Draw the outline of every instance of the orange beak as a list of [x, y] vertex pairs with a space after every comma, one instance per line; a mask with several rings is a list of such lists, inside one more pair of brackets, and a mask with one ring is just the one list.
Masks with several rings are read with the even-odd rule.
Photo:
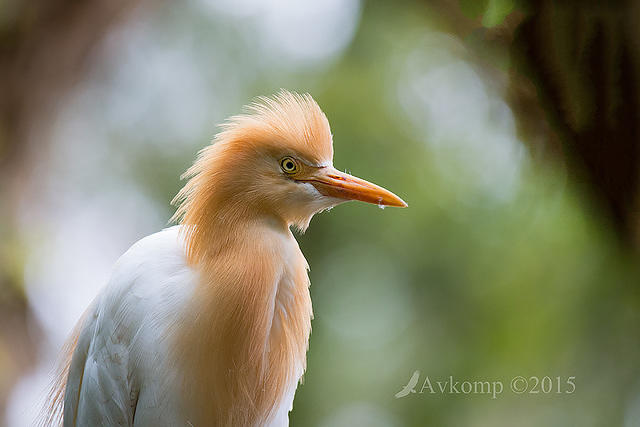
[[302, 181], [311, 183], [321, 194], [331, 197], [348, 200], [357, 200], [382, 206], [405, 207], [409, 206], [403, 200], [391, 192], [381, 187], [367, 181], [339, 171], [332, 167], [324, 167], [318, 169], [310, 176]]

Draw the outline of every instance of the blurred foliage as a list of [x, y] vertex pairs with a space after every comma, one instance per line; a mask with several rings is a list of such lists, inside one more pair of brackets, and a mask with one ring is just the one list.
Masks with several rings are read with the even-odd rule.
[[37, 344], [42, 342], [39, 326], [33, 320], [24, 286], [24, 272], [28, 256], [27, 235], [33, 234], [31, 228], [26, 232], [17, 225], [24, 214], [24, 200], [29, 198], [29, 181], [32, 177], [35, 153], [47, 152], [51, 119], [61, 99], [82, 79], [95, 47], [109, 29], [138, 2], [115, 0], [84, 2], [57, 0], [42, 2], [34, 0], [1, 0], [0, 5], [0, 414], [4, 413], [5, 401], [16, 381], [33, 367], [37, 359]]
[[0, 414], [4, 411], [5, 402], [13, 386], [20, 377], [22, 372], [26, 370], [35, 362], [37, 349], [36, 338], [39, 334], [38, 326], [29, 325], [28, 299], [24, 291], [24, 281], [23, 274], [26, 255], [24, 246], [21, 240], [7, 227], [0, 225], [0, 367]]
[[[588, 191], [555, 156], [538, 156], [537, 145], [556, 143], [541, 109], [522, 102], [513, 107], [523, 141], [518, 140], [513, 117], [503, 100], [514, 94], [530, 94], [535, 103], [538, 87], [521, 82], [507, 90], [508, 73], [518, 52], [508, 51], [526, 1], [364, 2], [355, 34], [341, 53], [321, 60], [288, 56], [262, 39], [256, 14], [227, 14], [230, 3], [203, 8], [204, 2], [188, 2], [183, 9], [167, 4], [141, 18], [137, 28], [110, 42], [125, 51], [97, 63], [89, 81], [66, 101], [68, 111], [57, 118], [75, 131], [61, 134], [49, 160], [55, 201], [40, 210], [71, 212], [102, 201], [96, 227], [79, 222], [80, 234], [107, 233], [130, 226], [138, 238], [162, 226], [172, 212], [169, 202], [181, 185], [178, 177], [215, 132], [214, 124], [233, 114], [254, 95], [275, 93], [280, 87], [312, 93], [327, 114], [334, 134], [335, 165], [389, 188], [408, 202], [410, 208], [385, 210], [353, 202], [317, 216], [299, 242], [309, 262], [315, 314], [305, 383], [298, 390], [290, 423], [295, 426], [539, 426], [587, 426], [638, 425], [640, 410], [640, 293], [637, 254], [618, 246], [619, 235]], [[394, 398], [415, 369], [435, 380], [502, 380], [506, 390], [496, 400], [487, 395], [413, 394], [401, 399]], [[573, 394], [512, 394], [507, 387], [515, 375], [577, 377]], [[16, 254], [2, 258], [25, 264], [20, 251], [35, 253], [46, 238], [14, 246]], [[99, 240], [88, 249], [100, 253]], [[545, 146], [541, 151], [563, 150]]]
[[467, 0], [460, 0], [459, 2], [462, 11], [470, 17], [475, 18], [482, 15], [482, 25], [486, 27], [494, 27], [503, 23], [504, 20], [514, 7], [515, 0], [485, 0], [481, 1]]
[[[469, 194], [469, 183], [440, 177], [434, 163], [449, 163], [451, 168], [462, 167], [453, 160], [428, 148], [421, 140], [409, 138], [393, 107], [378, 87], [380, 67], [371, 71], [371, 64], [383, 64], [393, 51], [372, 34], [393, 34], [396, 40], [417, 29], [406, 23], [398, 26], [384, 6], [368, 5], [350, 54], [335, 68], [331, 89], [319, 97], [332, 122], [336, 145], [336, 163], [398, 191], [411, 206], [403, 211], [380, 211], [367, 206], [347, 205], [315, 219], [301, 244], [311, 263], [312, 292], [316, 314], [305, 384], [298, 392], [292, 418], [292, 425], [352, 425], [360, 403], [369, 404], [374, 415], [369, 425], [531, 425], [633, 425], [638, 419], [625, 419], [638, 392], [640, 315], [637, 262], [616, 247], [615, 240], [590, 204], [558, 172], [538, 166], [522, 168], [522, 184], [512, 200], [495, 202], [489, 195]], [[411, 395], [398, 401], [393, 398], [416, 368], [433, 379], [499, 379], [507, 386], [512, 376], [576, 376], [577, 389], [573, 395], [515, 395], [507, 391], [495, 401], [484, 395]], [[364, 329], [364, 337], [353, 336]]]

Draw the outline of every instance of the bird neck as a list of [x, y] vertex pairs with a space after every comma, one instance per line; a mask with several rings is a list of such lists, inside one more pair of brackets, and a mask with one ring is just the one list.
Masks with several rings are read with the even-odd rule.
[[286, 224], [274, 217], [264, 216], [238, 215], [233, 223], [212, 221], [188, 235], [187, 247], [197, 248], [191, 260], [200, 273], [200, 282], [185, 313], [185, 321], [176, 346], [179, 350], [178, 359], [185, 372], [185, 402], [201, 425], [255, 425], [267, 421], [272, 415], [285, 394], [303, 373], [312, 314], [306, 261]]
[[189, 203], [189, 208], [185, 213], [182, 224], [186, 234], [185, 238], [188, 261], [193, 265], [207, 265], [216, 259], [219, 253], [231, 250], [248, 250], [247, 245], [251, 242], [255, 242], [256, 236], [269, 233], [271, 237], [276, 235], [283, 236], [291, 235], [288, 223], [276, 213], [264, 209], [260, 204], [253, 201], [241, 191], [235, 192], [215, 190], [207, 194], [203, 194], [194, 201]]

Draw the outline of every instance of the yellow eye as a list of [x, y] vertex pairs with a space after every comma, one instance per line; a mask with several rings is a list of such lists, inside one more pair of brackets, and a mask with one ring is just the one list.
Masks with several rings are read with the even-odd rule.
[[297, 163], [296, 160], [291, 157], [288, 156], [283, 158], [280, 162], [281, 169], [287, 174], [294, 174], [298, 172], [299, 168]]

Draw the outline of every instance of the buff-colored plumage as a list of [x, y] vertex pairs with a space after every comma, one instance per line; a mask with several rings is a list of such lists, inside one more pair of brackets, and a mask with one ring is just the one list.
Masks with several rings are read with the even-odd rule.
[[[203, 314], [179, 335], [176, 349], [200, 348], [199, 352], [177, 351], [177, 359], [187, 374], [184, 392], [195, 405], [204, 409], [200, 421], [217, 420], [216, 425], [253, 425], [265, 422], [275, 409], [279, 399], [293, 380], [297, 380], [304, 370], [312, 313], [306, 262], [301, 253], [284, 254], [278, 238], [270, 235], [270, 227], [263, 226], [265, 212], [277, 212], [287, 202], [276, 197], [264, 198], [269, 192], [266, 183], [262, 190], [243, 178], [253, 176], [255, 159], [245, 153], [260, 150], [298, 153], [318, 164], [331, 162], [333, 154], [330, 128], [326, 117], [311, 97], [282, 92], [272, 99], [263, 98], [250, 106], [248, 114], [232, 117], [216, 137], [214, 143], [202, 151], [194, 165], [184, 174], [191, 179], [173, 201], [180, 204], [175, 217], [184, 223], [189, 261], [203, 269], [203, 286], [199, 287], [193, 310]], [[290, 223], [305, 229], [310, 218], [305, 209], [299, 214], [281, 212], [273, 218], [273, 226], [288, 230]], [[273, 286], [283, 280], [290, 281], [287, 305], [272, 304], [278, 291]], [[210, 215], [216, 206], [226, 206], [218, 215]], [[199, 331], [209, 329], [205, 343]]]
[[[273, 194], [273, 200], [269, 200], [268, 181], [261, 186], [254, 186], [255, 194], [247, 194], [243, 197], [237, 197], [239, 186], [255, 184], [246, 182], [253, 180], [256, 165], [251, 153], [257, 151], [298, 153], [315, 164], [331, 164], [333, 156], [332, 136], [327, 118], [310, 95], [300, 95], [282, 91], [273, 98], [262, 98], [247, 107], [247, 114], [232, 117], [220, 127], [224, 130], [215, 136], [214, 143], [202, 150], [194, 164], [182, 177], [190, 179], [173, 201], [179, 206], [173, 218], [189, 225], [199, 225], [189, 231], [197, 235], [214, 235], [206, 230], [217, 223], [234, 224], [238, 215], [258, 215], [265, 209], [281, 210], [293, 208]], [[209, 245], [205, 238], [195, 236], [189, 239], [188, 252], [192, 260], [206, 256]], [[285, 220], [305, 230], [310, 219], [306, 208], [302, 207], [301, 212], [293, 218]], [[210, 215], [212, 205], [218, 207], [218, 215]], [[281, 220], [288, 215], [284, 212], [280, 212]]]
[[117, 263], [109, 284], [89, 308], [69, 342], [69, 356], [51, 393], [51, 404], [42, 420], [49, 426], [60, 413], [64, 389], [64, 425], [149, 425], [240, 426], [287, 425], [296, 387], [304, 371], [312, 315], [307, 264], [289, 228], [306, 229], [313, 214], [347, 200], [355, 199], [383, 205], [406, 206], [400, 198], [381, 188], [332, 168], [332, 138], [327, 119], [311, 96], [282, 91], [273, 98], [261, 98], [243, 115], [232, 117], [186, 173], [188, 181], [173, 201], [179, 206], [174, 217], [180, 225], [148, 237], [135, 244]]

